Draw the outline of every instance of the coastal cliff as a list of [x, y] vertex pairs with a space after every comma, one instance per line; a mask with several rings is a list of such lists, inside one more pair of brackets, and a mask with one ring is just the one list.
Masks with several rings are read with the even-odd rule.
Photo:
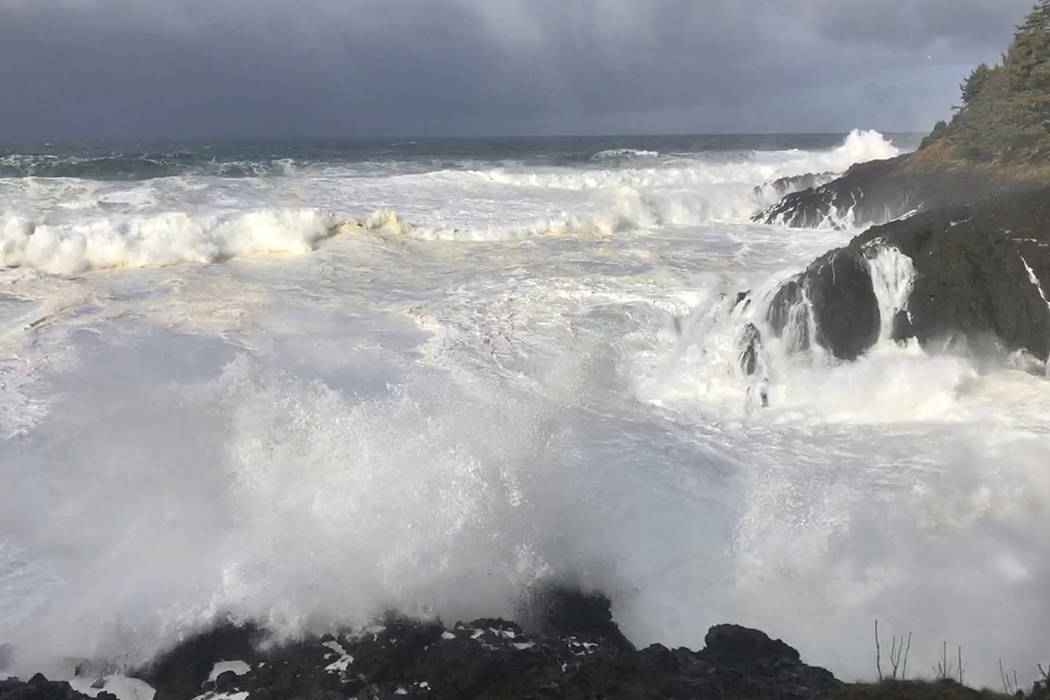
[[[755, 221], [803, 227], [837, 224], [874, 225], [842, 248], [828, 252], [780, 287], [766, 316], [774, 333], [785, 334], [790, 314], [804, 313], [813, 325], [801, 344], [816, 343], [841, 360], [854, 360], [883, 337], [898, 341], [916, 338], [927, 350], [960, 349], [997, 353], [1023, 352], [1037, 363], [1021, 362], [1026, 368], [1042, 366], [1050, 355], [1050, 178], [1050, 0], [1043, 0], [1019, 28], [1000, 66], [981, 65], [962, 83], [962, 103], [950, 123], [939, 123], [916, 152], [891, 159], [858, 164], [830, 182], [787, 194], [775, 205], [755, 215]], [[904, 256], [912, 274], [897, 306], [889, 310], [879, 303], [871, 272], [872, 260], [885, 250]]]
[[[783, 334], [792, 309], [805, 297], [815, 330], [815, 342], [840, 359], [853, 360], [876, 343], [885, 324], [893, 341], [915, 338], [928, 349], [938, 350], [966, 345], [975, 350], [1008, 352], [1023, 351], [1044, 363], [1050, 354], [1050, 304], [1046, 293], [1050, 288], [1050, 187], [999, 197], [989, 196], [972, 204], [933, 210], [869, 229], [845, 246], [826, 253], [781, 287], [769, 308], [768, 320], [775, 333]], [[905, 255], [913, 269], [909, 288], [892, 318], [883, 318], [872, 275], [872, 262], [886, 250]]]

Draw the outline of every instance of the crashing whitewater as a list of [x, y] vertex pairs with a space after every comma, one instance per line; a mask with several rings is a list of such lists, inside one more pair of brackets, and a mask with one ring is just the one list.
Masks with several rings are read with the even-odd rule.
[[[0, 520], [0, 671], [69, 674], [77, 658], [136, 664], [222, 614], [260, 621], [280, 637], [363, 624], [389, 608], [449, 620], [512, 614], [520, 593], [538, 581], [560, 578], [608, 592], [623, 630], [636, 642], [695, 646], [710, 624], [727, 621], [757, 626], [792, 642], [843, 677], [870, 677], [870, 624], [913, 635], [915, 667], [933, 663], [944, 641], [964, 646], [974, 682], [998, 682], [997, 658], [1030, 669], [1050, 642], [1044, 583], [1050, 572], [1049, 396], [1044, 378], [982, 357], [928, 352], [889, 341], [892, 317], [906, 311], [912, 261], [888, 247], [867, 258], [881, 317], [880, 341], [856, 362], [837, 362], [818, 346], [804, 297], [791, 307], [785, 333], [770, 332], [769, 307], [781, 283], [854, 232], [848, 213], [818, 229], [794, 230], [750, 223], [751, 214], [779, 198], [794, 176], [842, 171], [854, 162], [897, 155], [899, 149], [875, 132], [856, 132], [832, 148], [693, 152], [603, 147], [576, 164], [474, 159], [451, 167], [299, 163], [231, 179], [209, 163], [121, 181], [102, 177], [23, 174], [0, 179], [0, 478], [7, 496]], [[762, 338], [748, 353], [749, 326]]]

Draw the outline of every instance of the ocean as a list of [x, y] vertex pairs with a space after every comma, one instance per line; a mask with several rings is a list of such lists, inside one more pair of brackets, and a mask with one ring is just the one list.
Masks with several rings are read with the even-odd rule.
[[[946, 644], [963, 647], [967, 681], [999, 686], [998, 660], [1028, 676], [1050, 643], [1046, 582], [1050, 576], [1050, 397], [1045, 378], [1016, 356], [1006, 361], [883, 341], [851, 364], [769, 335], [764, 310], [779, 283], [858, 232], [848, 213], [813, 230], [756, 224], [749, 217], [782, 195], [779, 177], [842, 172], [852, 164], [913, 150], [918, 136], [857, 131], [850, 134], [320, 142], [0, 145], [0, 673], [69, 676], [79, 659], [132, 667], [222, 616], [261, 622], [279, 638], [367, 624], [388, 609], [443, 620], [513, 615], [524, 590], [554, 579], [606, 592], [624, 632], [636, 643], [699, 646], [708, 627], [725, 621], [759, 627], [846, 679], [874, 676], [873, 622], [888, 636], [912, 633], [911, 667], [928, 676]], [[906, 298], [912, 269], [890, 250], [871, 262], [885, 318]], [[755, 373], [742, 370], [742, 338], [750, 324], [764, 333]]]

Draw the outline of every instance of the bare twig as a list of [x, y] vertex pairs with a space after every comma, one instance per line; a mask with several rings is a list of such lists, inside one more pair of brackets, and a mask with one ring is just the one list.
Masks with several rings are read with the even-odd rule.
[[897, 644], [898, 639], [896, 635], [893, 635], [891, 639], [891, 648], [889, 657], [891, 666], [891, 677], [896, 678], [897, 672], [897, 661], [896, 661], [898, 653]]
[[874, 623], [874, 632], [875, 642], [876, 660], [877, 676], [880, 683], [883, 679], [883, 676], [881, 668], [881, 648], [878, 631], [878, 620], [876, 619]]
[[952, 674], [951, 666], [947, 656], [947, 642], [944, 640], [942, 650], [942, 659], [933, 669], [936, 675], [936, 680], [948, 680]]
[[904, 635], [898, 637], [894, 635], [892, 643], [890, 655], [891, 671], [891, 677], [895, 680], [899, 677], [903, 680], [906, 676], [907, 657], [910, 651], [911, 637], [911, 633], [909, 633], [906, 641]]
[[903, 661], [902, 676], [901, 674], [902, 679], [907, 679], [907, 667], [908, 659], [910, 652], [911, 641], [913, 633], [909, 632], [907, 641], [907, 645], [905, 651]]

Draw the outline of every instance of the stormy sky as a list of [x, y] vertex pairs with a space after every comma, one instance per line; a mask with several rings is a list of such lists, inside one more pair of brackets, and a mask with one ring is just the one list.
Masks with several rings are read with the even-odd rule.
[[957, 102], [958, 83], [976, 63], [996, 61], [1033, 0], [0, 0], [0, 140], [58, 139], [280, 137], [369, 137], [393, 135], [466, 135], [845, 131], [856, 126], [895, 131], [926, 131]]

